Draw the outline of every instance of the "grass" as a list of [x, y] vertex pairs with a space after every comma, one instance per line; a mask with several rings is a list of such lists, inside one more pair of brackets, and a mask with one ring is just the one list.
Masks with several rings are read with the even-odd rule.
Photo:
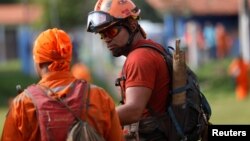
[[[227, 69], [229, 62], [230, 64], [231, 59], [230, 59], [212, 61], [203, 66], [199, 69], [196, 72], [200, 82], [201, 89], [204, 94], [207, 98], [211, 106], [212, 110], [211, 122], [214, 124], [250, 124], [250, 113], [248, 108], [250, 107], [250, 96], [244, 101], [236, 101], [235, 97], [233, 81], [227, 74]], [[22, 74], [20, 70], [20, 65], [18, 61], [10, 61], [7, 66], [0, 66], [0, 133], [2, 133], [2, 128], [5, 116], [7, 112], [8, 106], [7, 108], [8, 98], [16, 95], [16, 91], [15, 88], [16, 84], [22, 84], [23, 88], [37, 81], [37, 79], [33, 77]], [[100, 82], [98, 85], [102, 86]]]
[[212, 114], [211, 121], [214, 124], [249, 124], [250, 122], [250, 113], [248, 108], [250, 107], [250, 99], [248, 98], [247, 100], [243, 101], [236, 101], [234, 96], [221, 96], [219, 99], [219, 97], [216, 99], [210, 98], [210, 101], [213, 112]]
[[15, 60], [13, 60], [5, 64], [0, 64], [0, 132], [2, 135], [2, 129], [4, 120], [8, 109], [7, 105], [8, 105], [9, 98], [13, 97], [17, 95], [16, 89], [16, 85], [19, 84], [21, 84], [22, 88], [24, 88], [30, 84], [35, 83], [37, 80], [37, 78], [27, 75], [23, 74], [20, 70], [21, 70], [20, 62]]
[[4, 123], [6, 112], [7, 114], [7, 107], [0, 107], [0, 139], [2, 134], [2, 128]]
[[229, 59], [212, 61], [204, 66], [197, 70], [197, 74], [199, 77], [200, 84], [203, 92], [207, 98], [211, 106], [212, 110], [211, 122], [215, 124], [249, 124], [250, 122], [250, 113], [248, 109], [250, 106], [250, 100], [249, 96], [246, 100], [242, 101], [237, 101], [235, 95], [234, 87], [234, 83], [233, 81], [229, 76], [227, 72], [228, 66], [232, 59], [228, 58]]
[[38, 80], [36, 78], [28, 75], [23, 74], [20, 70], [21, 70], [21, 67], [19, 62], [15, 60], [13, 60], [4, 65], [5, 64], [1, 64], [0, 67], [0, 106], [8, 105], [7, 104], [9, 98], [14, 96], [17, 95], [16, 89], [16, 85], [19, 84], [24, 88], [30, 84], [34, 83]]

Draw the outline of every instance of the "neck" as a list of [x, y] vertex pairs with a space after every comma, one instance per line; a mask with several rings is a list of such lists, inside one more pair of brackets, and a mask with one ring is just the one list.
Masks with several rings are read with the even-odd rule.
[[137, 32], [135, 35], [132, 43], [131, 46], [133, 46], [140, 40], [144, 39], [140, 32]]
[[48, 66], [50, 65], [47, 63], [41, 63], [43, 64], [39, 64], [38, 68], [39, 66], [38, 71], [38, 73], [41, 78], [46, 74], [49, 72]]
[[144, 39], [142, 35], [141, 36], [140, 32], [137, 32], [134, 36], [132, 43], [131, 42], [130, 46], [127, 46], [125, 47], [123, 52], [124, 52], [123, 54], [126, 58], [127, 56], [131, 51], [133, 47], [133, 45], [134, 47], [136, 43], [140, 40]]

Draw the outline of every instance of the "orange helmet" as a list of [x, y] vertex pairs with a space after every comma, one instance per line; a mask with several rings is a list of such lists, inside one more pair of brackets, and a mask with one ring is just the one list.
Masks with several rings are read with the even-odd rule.
[[88, 16], [87, 31], [90, 32], [95, 32], [95, 33], [99, 32], [104, 29], [128, 17], [138, 17], [140, 13], [140, 11], [132, 1], [133, 0], [98, 0], [95, 6], [94, 11], [90, 12]]

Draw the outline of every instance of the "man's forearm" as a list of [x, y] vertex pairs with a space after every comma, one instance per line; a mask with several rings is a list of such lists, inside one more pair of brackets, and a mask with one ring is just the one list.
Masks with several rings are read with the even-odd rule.
[[124, 104], [125, 105], [121, 105], [116, 107], [116, 111], [117, 111], [119, 116], [120, 122], [122, 126], [125, 125], [131, 124], [136, 122], [139, 121], [141, 114], [138, 110], [134, 109], [133, 106], [131, 106]]

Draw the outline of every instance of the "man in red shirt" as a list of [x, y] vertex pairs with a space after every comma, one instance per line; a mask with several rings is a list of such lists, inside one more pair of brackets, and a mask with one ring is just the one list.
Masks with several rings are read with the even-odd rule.
[[[93, 11], [88, 14], [88, 23], [87, 28], [88, 32], [98, 33], [101, 35], [101, 39], [107, 44], [107, 47], [111, 52], [114, 57], [125, 56], [126, 58], [120, 77], [117, 82], [121, 87], [121, 91], [123, 99], [123, 104], [116, 107], [122, 126], [133, 124], [140, 122], [140, 125], [142, 120], [149, 118], [153, 116], [149, 109], [158, 115], [162, 115], [166, 112], [166, 107], [170, 81], [168, 70], [166, 63], [161, 55], [155, 50], [148, 48], [138, 48], [145, 44], [149, 44], [163, 50], [161, 45], [149, 39], [146, 39], [146, 34], [139, 24], [138, 22], [140, 11], [131, 0], [98, 0]], [[145, 133], [147, 137], [140, 134], [140, 138], [154, 139], [153, 134], [161, 136], [156, 140], [164, 140], [164, 133], [157, 128], [152, 130], [152, 132]], [[142, 131], [140, 127], [139, 132]]]

